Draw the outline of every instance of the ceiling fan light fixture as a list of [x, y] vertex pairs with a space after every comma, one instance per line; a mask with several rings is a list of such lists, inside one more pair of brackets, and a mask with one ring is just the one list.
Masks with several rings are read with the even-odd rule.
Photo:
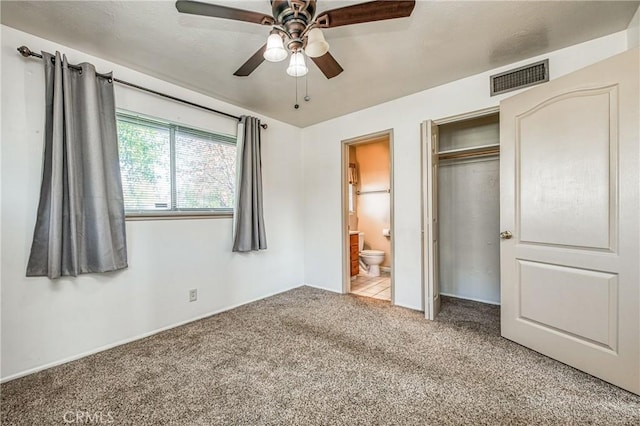
[[322, 56], [327, 53], [329, 49], [329, 45], [326, 41], [322, 32], [319, 28], [314, 28], [309, 31], [307, 38], [307, 44], [305, 50], [305, 52], [308, 56], [313, 58]]
[[292, 54], [289, 65], [286, 71], [288, 75], [295, 77], [300, 77], [306, 75], [308, 71], [308, 69], [305, 63], [304, 55], [301, 49]]
[[288, 51], [284, 48], [283, 41], [280, 35], [276, 33], [269, 34], [267, 41], [267, 46], [265, 51], [263, 55], [264, 59], [270, 62], [279, 62], [285, 59], [288, 55]]

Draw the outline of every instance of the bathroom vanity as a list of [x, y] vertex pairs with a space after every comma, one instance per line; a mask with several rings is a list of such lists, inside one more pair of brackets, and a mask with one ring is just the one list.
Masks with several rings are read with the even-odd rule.
[[359, 251], [358, 232], [350, 232], [350, 276], [358, 275], [359, 269]]

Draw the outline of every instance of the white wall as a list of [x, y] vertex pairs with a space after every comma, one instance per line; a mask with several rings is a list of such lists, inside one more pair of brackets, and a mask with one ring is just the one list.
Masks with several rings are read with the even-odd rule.
[[627, 30], [627, 37], [628, 49], [637, 48], [635, 47], [640, 47], [640, 6], [639, 6], [629, 24]]
[[[489, 97], [489, 75], [533, 61], [537, 58], [527, 60], [427, 90], [303, 129], [303, 166], [305, 170], [304, 206], [305, 252], [305, 283], [337, 292], [342, 292], [341, 211], [341, 172], [340, 167], [341, 141], [392, 128], [394, 132], [394, 196], [395, 304], [423, 311], [421, 251], [421, 190], [420, 123], [426, 119], [437, 119], [477, 110], [497, 105], [501, 97]], [[553, 79], [623, 51], [628, 47], [626, 30], [615, 34], [556, 51], [539, 57], [550, 59], [550, 75]]]
[[[168, 327], [298, 286], [303, 282], [303, 241], [301, 139], [301, 129], [261, 116], [270, 127], [263, 134], [264, 215], [267, 226], [268, 250], [258, 254], [231, 254], [231, 219], [127, 221], [127, 234], [130, 268], [120, 272], [51, 281], [44, 278], [25, 278], [25, 272], [35, 220], [41, 174], [44, 114], [44, 80], [41, 60], [22, 58], [15, 49], [24, 44], [34, 50], [61, 51], [74, 63], [88, 61], [95, 64], [99, 72], [113, 71], [119, 78], [237, 115], [250, 112], [31, 35], [2, 26], [2, 144], [1, 151], [2, 225], [1, 294], [2, 319], [1, 375], [4, 380]], [[236, 122], [137, 91], [117, 86], [116, 99], [117, 107], [210, 130], [227, 130], [235, 134]], [[189, 303], [187, 291], [192, 288], [198, 288], [198, 302]]]

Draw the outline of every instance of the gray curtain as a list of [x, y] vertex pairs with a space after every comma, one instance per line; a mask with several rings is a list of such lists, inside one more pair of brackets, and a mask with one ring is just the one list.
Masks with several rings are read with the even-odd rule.
[[127, 267], [127, 257], [123, 195], [119, 165], [113, 84], [110, 75], [106, 78], [97, 76], [94, 66], [86, 63], [80, 65], [81, 70], [70, 68], [66, 58], [42, 52], [45, 71], [45, 90], [46, 108], [43, 175], [34, 236], [27, 268], [27, 276], [47, 276], [52, 279], [65, 275], [77, 276], [82, 273], [115, 271]]
[[263, 199], [261, 163], [261, 149], [260, 120], [254, 117], [242, 116], [238, 125], [236, 198], [234, 214], [233, 247], [233, 252], [244, 252], [261, 250], [267, 248], [265, 228], [262, 203]]

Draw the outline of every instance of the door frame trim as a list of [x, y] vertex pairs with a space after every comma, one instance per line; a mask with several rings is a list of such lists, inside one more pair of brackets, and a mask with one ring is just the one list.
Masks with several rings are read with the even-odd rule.
[[343, 278], [342, 293], [347, 295], [350, 291], [351, 283], [349, 255], [350, 251], [348, 197], [348, 179], [349, 147], [352, 146], [366, 143], [378, 138], [387, 137], [389, 144], [390, 182], [389, 180], [390, 196], [390, 220], [391, 234], [390, 238], [391, 248], [391, 270], [390, 274], [391, 282], [391, 305], [395, 305], [395, 236], [394, 201], [394, 137], [393, 128], [388, 129], [352, 138], [346, 139], [341, 141], [341, 220], [342, 244], [342, 274]]
[[421, 124], [421, 138], [420, 145], [421, 167], [421, 214], [422, 218], [421, 223], [421, 253], [422, 269], [421, 273], [422, 285], [422, 302], [425, 314], [425, 318], [429, 319], [429, 306], [428, 299], [431, 295], [428, 278], [429, 274], [428, 265], [429, 267], [428, 250], [431, 245], [426, 243], [432, 240], [429, 232], [428, 201], [432, 194], [428, 193], [427, 170], [432, 170], [428, 162], [427, 137], [431, 138], [431, 134], [426, 135], [425, 129], [430, 121], [432, 126], [437, 126], [460, 121], [477, 118], [492, 114], [499, 113], [500, 109], [500, 104], [493, 106], [473, 111], [437, 119], [425, 119]]
[[445, 117], [438, 119], [432, 119], [432, 122], [436, 125], [440, 125], [447, 124], [455, 122], [478, 118], [495, 113], [499, 113], [500, 109], [499, 104], [494, 106], [485, 108], [465, 113]]

